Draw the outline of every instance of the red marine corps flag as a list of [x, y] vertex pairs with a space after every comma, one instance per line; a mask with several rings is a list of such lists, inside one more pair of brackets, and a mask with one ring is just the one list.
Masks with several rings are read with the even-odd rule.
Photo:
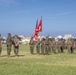
[[38, 38], [39, 31], [40, 32], [42, 32], [42, 18], [41, 18], [39, 23], [38, 25], [38, 21], [37, 19], [36, 26], [34, 36], [35, 40], [39, 39]]
[[38, 27], [38, 31], [41, 32], [42, 32], [42, 19], [41, 17]]

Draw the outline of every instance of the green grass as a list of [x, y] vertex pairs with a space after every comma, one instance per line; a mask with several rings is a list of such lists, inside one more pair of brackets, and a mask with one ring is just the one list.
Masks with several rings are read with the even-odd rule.
[[31, 55], [29, 49], [29, 45], [20, 45], [19, 55], [21, 56], [18, 56], [20, 57], [14, 56], [13, 47], [12, 48], [11, 55], [9, 58], [7, 55], [6, 46], [3, 46], [2, 54], [0, 58], [0, 75], [76, 75], [76, 52], [72, 53], [74, 54], [69, 54], [65, 49], [65, 52], [61, 54], [53, 54], [53, 53], [50, 55], [39, 55], [37, 54]]

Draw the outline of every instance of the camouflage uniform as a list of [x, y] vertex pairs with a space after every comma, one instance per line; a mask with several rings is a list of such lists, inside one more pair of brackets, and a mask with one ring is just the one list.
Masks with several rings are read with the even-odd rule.
[[40, 53], [40, 39], [38, 39], [36, 43], [36, 50], [39, 55]]
[[73, 53], [73, 52], [74, 48], [73, 50], [74, 42], [70, 39], [68, 39], [67, 45], [68, 53]]
[[53, 54], [54, 53], [56, 53], [57, 44], [55, 40], [52, 40], [51, 46]]
[[15, 55], [18, 55], [19, 51], [19, 38], [18, 40], [17, 36], [15, 36], [13, 42], [14, 40], [14, 51]]
[[64, 44], [64, 48], [67, 49], [67, 45], [68, 47], [67, 42], [68, 41], [65, 41]]
[[58, 53], [62, 53], [63, 52], [62, 43], [61, 39], [60, 38], [57, 42], [57, 45]]
[[42, 38], [41, 43], [41, 54], [42, 54], [46, 53], [44, 51], [45, 47], [45, 43], [44, 38]]
[[8, 35], [6, 42], [7, 48], [7, 55], [10, 56], [11, 51], [12, 41], [11, 34], [9, 32]]
[[61, 48], [61, 53], [65, 52], [64, 51], [65, 46], [64, 41], [65, 40], [61, 40], [62, 43]]
[[49, 43], [49, 39], [50, 38], [46, 37], [45, 44], [45, 54], [49, 54], [49, 45], [50, 41]]
[[33, 54], [34, 50], [34, 42], [33, 37], [31, 37], [30, 42], [30, 53]]
[[51, 53], [51, 42], [49, 38], [49, 47], [48, 52]]
[[74, 46], [73, 47], [75, 51], [76, 49], [76, 41], [74, 41]]
[[1, 56], [2, 48], [2, 41], [1, 43], [2, 39], [0, 34], [0, 54]]

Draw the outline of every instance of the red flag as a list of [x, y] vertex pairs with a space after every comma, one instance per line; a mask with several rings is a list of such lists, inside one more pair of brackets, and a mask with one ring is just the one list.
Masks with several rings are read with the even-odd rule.
[[36, 38], [37, 40], [39, 31], [38, 28], [38, 21], [37, 19], [36, 26], [34, 36], [35, 40]]
[[41, 19], [38, 26], [38, 31], [41, 32], [42, 32], [42, 17]]
[[37, 41], [39, 32], [42, 32], [42, 18], [41, 18], [39, 23], [38, 25], [38, 21], [37, 19], [36, 26], [34, 36], [35, 40], [36, 39]]

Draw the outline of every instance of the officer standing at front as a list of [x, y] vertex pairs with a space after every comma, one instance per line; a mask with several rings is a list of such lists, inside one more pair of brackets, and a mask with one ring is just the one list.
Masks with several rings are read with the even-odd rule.
[[14, 54], [17, 56], [19, 52], [19, 40], [15, 34], [14, 41], [13, 39], [14, 43]]
[[11, 52], [12, 40], [11, 33], [8, 33], [8, 36], [6, 42], [7, 50], [7, 54], [9, 57]]

